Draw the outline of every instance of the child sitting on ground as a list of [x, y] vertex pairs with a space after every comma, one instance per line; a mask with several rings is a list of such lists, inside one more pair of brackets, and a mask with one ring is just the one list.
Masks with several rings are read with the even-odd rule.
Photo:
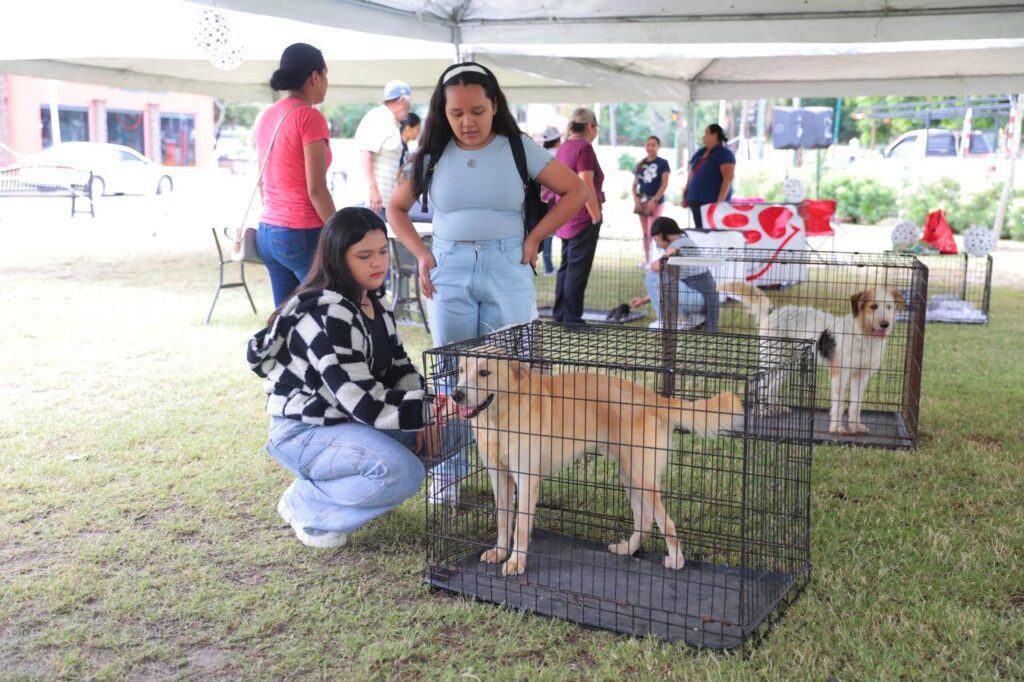
[[[680, 314], [685, 315], [685, 321], [678, 326], [685, 328], [693, 328], [703, 323], [705, 331], [716, 334], [718, 327], [719, 298], [714, 280], [708, 268], [703, 266], [679, 266], [680, 276], [678, 301]], [[651, 236], [659, 248], [664, 249], [664, 256], [673, 256], [679, 248], [696, 247], [695, 243], [682, 232], [675, 220], [663, 216], [655, 220], [651, 228]], [[651, 263], [651, 269], [645, 274], [644, 285], [649, 295], [632, 299], [630, 306], [635, 308], [650, 302], [659, 319], [650, 325], [653, 329], [661, 327], [663, 322], [660, 318], [660, 277], [661, 263], [660, 258]]]

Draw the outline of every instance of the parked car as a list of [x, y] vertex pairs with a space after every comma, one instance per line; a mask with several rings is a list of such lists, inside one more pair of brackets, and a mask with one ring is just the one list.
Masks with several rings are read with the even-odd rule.
[[[94, 142], [68, 142], [53, 146], [39, 153], [25, 157], [23, 163], [24, 173], [47, 174], [45, 167], [63, 166], [92, 172], [92, 195], [96, 197], [120, 194], [164, 194], [173, 190], [173, 180], [167, 167], [151, 160], [129, 147], [114, 144]], [[34, 165], [40, 168], [33, 170]]]
[[[883, 152], [884, 158], [903, 159], [918, 159], [926, 157], [958, 157], [961, 144], [961, 131], [945, 129], [920, 129], [907, 132], [890, 144]], [[981, 132], [973, 132], [969, 137], [969, 143], [964, 157], [993, 157], [995, 151], [993, 140]]]

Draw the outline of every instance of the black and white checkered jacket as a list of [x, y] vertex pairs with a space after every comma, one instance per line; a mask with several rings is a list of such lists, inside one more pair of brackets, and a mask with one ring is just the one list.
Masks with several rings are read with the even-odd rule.
[[331, 425], [353, 420], [384, 430], [418, 430], [424, 427], [430, 410], [430, 397], [426, 395], [424, 381], [412, 364], [398, 338], [394, 317], [390, 312], [384, 311], [385, 324], [394, 349], [393, 361], [382, 381], [375, 380], [369, 368], [373, 352], [371, 335], [357, 306], [337, 292], [319, 290], [306, 292], [290, 300], [270, 327], [261, 330], [248, 342], [247, 359], [252, 370], [265, 379], [268, 415], [291, 418], [318, 425]]

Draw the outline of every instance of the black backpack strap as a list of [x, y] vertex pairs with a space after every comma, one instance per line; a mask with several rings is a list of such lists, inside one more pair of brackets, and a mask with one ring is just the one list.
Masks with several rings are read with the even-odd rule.
[[427, 214], [429, 210], [428, 205], [428, 197], [433, 176], [436, 166], [436, 162], [428, 156], [424, 161], [425, 165], [424, 172], [424, 179], [422, 192], [420, 197], [421, 203], [421, 210], [423, 214]]
[[509, 143], [516, 166], [523, 186], [524, 194], [527, 189], [530, 178], [528, 172], [524, 144], [520, 135], [516, 134], [509, 137]]

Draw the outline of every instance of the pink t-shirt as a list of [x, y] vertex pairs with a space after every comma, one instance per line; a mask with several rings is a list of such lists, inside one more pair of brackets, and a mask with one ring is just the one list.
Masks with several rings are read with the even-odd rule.
[[[561, 144], [555, 157], [575, 173], [586, 171], [594, 171], [594, 185], [598, 195], [598, 200], [600, 204], [604, 203], [603, 185], [604, 175], [591, 143], [582, 139], [569, 139]], [[582, 233], [591, 222], [589, 213], [585, 206], [574, 216], [556, 231], [557, 236], [564, 240], [570, 239]]]
[[[294, 98], [286, 98], [270, 106], [256, 121], [254, 134], [261, 164], [265, 162], [268, 149], [279, 121], [287, 114], [278, 134], [264, 171], [262, 180], [264, 209], [261, 215], [261, 222], [292, 228], [305, 229], [322, 227], [323, 223], [309, 198], [306, 181], [304, 149], [305, 145], [319, 141], [327, 145], [327, 168], [332, 162], [327, 121], [322, 113]], [[298, 104], [299, 108], [287, 113]]]

